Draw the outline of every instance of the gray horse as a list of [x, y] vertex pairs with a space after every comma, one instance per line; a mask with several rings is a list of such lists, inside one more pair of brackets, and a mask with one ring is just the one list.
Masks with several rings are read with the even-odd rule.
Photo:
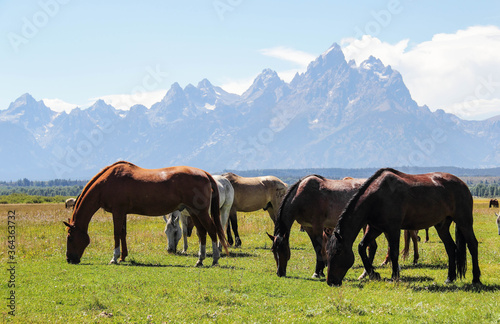
[[[178, 243], [182, 235], [184, 241], [182, 253], [186, 253], [188, 246], [187, 238], [190, 234], [193, 227], [192, 221], [188, 211], [185, 209], [181, 211], [177, 210], [163, 217], [166, 223], [165, 229], [165, 233], [167, 237], [167, 251], [170, 253], [176, 253]], [[220, 215], [222, 227], [225, 229], [228, 221], [230, 210], [233, 204], [234, 196], [234, 190], [229, 180], [219, 175], [212, 176], [218, 185], [219, 197]], [[182, 223], [182, 230], [180, 224], [180, 223]], [[219, 250], [221, 247], [219, 244]]]

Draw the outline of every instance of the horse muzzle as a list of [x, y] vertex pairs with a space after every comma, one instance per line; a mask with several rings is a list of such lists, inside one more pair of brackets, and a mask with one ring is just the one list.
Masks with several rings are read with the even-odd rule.
[[67, 258], [67, 263], [72, 264], [79, 264], [80, 262], [80, 258], [75, 255], [68, 255]]
[[340, 287], [342, 284], [342, 280], [339, 281], [335, 280], [328, 280], [327, 278], [327, 284], [331, 287]]

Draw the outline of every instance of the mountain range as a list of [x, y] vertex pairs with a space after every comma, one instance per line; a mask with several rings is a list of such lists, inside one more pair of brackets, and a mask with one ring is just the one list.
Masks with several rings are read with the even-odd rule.
[[10, 104], [7, 110], [0, 110], [0, 155], [0, 180], [69, 178], [74, 179], [89, 179], [102, 168], [118, 160], [127, 160], [147, 168], [181, 165], [195, 166], [214, 173], [226, 170], [322, 168], [352, 168], [414, 166], [450, 166], [471, 168], [500, 167], [500, 116], [481, 121], [468, 121], [440, 110], [433, 112], [426, 106], [420, 106], [413, 100], [399, 73], [372, 56], [357, 66], [353, 61], [347, 62], [340, 47], [335, 44], [312, 62], [304, 73], [296, 74], [290, 83], [285, 82], [272, 70], [266, 69], [256, 77], [252, 85], [241, 95], [231, 94], [203, 79], [196, 87], [190, 84], [183, 89], [178, 83], [174, 83], [161, 101], [149, 107], [135, 105], [126, 111], [116, 109], [100, 99], [87, 109], [76, 108], [69, 113], [58, 113], [26, 93]]

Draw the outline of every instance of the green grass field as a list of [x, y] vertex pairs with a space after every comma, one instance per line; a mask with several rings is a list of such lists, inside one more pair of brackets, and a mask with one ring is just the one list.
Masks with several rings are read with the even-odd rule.
[[[327, 323], [404, 323], [496, 323], [500, 322], [500, 241], [493, 211], [487, 207], [487, 200], [476, 200], [474, 210], [476, 235], [480, 243], [479, 250], [483, 286], [473, 286], [470, 261], [466, 278], [451, 285], [444, 285], [447, 273], [447, 258], [444, 248], [434, 229], [430, 230], [431, 242], [420, 244], [420, 263], [416, 266], [411, 265], [412, 255], [409, 260], [401, 261], [401, 280], [396, 283], [389, 281], [391, 272], [389, 267], [380, 268], [382, 281], [357, 281], [362, 269], [357, 252], [355, 266], [348, 272], [342, 287], [329, 287], [324, 280], [311, 279], [315, 264], [315, 257], [307, 234], [299, 231], [298, 224], [294, 225], [290, 239], [292, 253], [285, 278], [278, 278], [266, 231], [272, 233], [273, 225], [266, 212], [239, 214], [240, 233], [243, 243], [242, 248], [230, 248], [231, 255], [221, 258], [219, 267], [196, 267], [198, 240], [195, 234], [189, 239], [189, 255], [167, 255], [163, 219], [142, 216], [128, 216], [128, 234], [129, 256], [127, 262], [120, 265], [107, 265], [112, 256], [113, 244], [111, 215], [99, 211], [90, 223], [91, 245], [87, 248], [79, 265], [68, 265], [65, 260], [66, 234], [62, 221], [72, 216], [62, 204], [0, 205], [1, 271], [1, 321], [7, 323], [197, 323], [201, 322], [236, 323], [267, 323], [271, 322], [300, 323], [308, 322]], [[379, 264], [385, 256], [387, 244], [382, 237], [378, 239], [379, 251], [375, 263]], [[15, 210], [15, 226], [8, 228], [8, 210]], [[8, 231], [14, 229], [15, 249], [9, 243]], [[7, 262], [15, 250], [14, 265]], [[14, 317], [8, 313], [12, 310], [8, 305], [15, 305]], [[211, 252], [205, 263], [211, 265]]]

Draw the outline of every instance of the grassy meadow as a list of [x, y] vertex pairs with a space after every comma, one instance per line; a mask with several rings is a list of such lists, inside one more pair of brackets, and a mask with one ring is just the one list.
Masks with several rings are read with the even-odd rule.
[[[391, 272], [389, 267], [378, 268], [382, 277], [381, 281], [356, 280], [363, 270], [357, 253], [354, 267], [349, 271], [342, 287], [329, 287], [324, 280], [311, 279], [315, 264], [315, 257], [308, 237], [295, 223], [290, 238], [292, 253], [285, 278], [278, 278], [266, 231], [272, 233], [273, 227], [268, 215], [263, 211], [239, 214], [240, 232], [243, 244], [242, 248], [230, 248], [230, 255], [220, 259], [218, 267], [207, 266], [196, 268], [198, 241], [196, 235], [190, 237], [188, 255], [167, 255], [163, 219], [131, 215], [128, 219], [129, 259], [120, 265], [108, 265], [113, 249], [112, 224], [111, 215], [99, 211], [91, 221], [89, 231], [91, 244], [86, 250], [79, 265], [68, 265], [65, 260], [66, 234], [62, 221], [68, 219], [72, 214], [61, 204], [0, 205], [0, 228], [1, 293], [0, 318], [2, 323], [190, 323], [208, 322], [229, 323], [305, 323], [401, 323], [405, 322], [418, 323], [500, 323], [500, 241], [493, 211], [487, 207], [488, 199], [474, 201], [475, 231], [478, 241], [483, 286], [473, 286], [470, 259], [466, 278], [450, 285], [444, 285], [447, 273], [447, 255], [434, 229], [430, 229], [430, 243], [420, 243], [420, 263], [412, 266], [412, 252], [409, 260], [401, 261], [401, 281], [394, 283], [389, 280]], [[15, 210], [15, 250], [9, 245], [8, 210]], [[385, 256], [387, 244], [381, 236], [375, 264], [380, 264]], [[13, 310], [7, 306], [15, 295], [15, 317], [8, 313]], [[9, 263], [9, 251], [15, 251], [14, 264]], [[211, 265], [211, 248], [207, 247], [209, 254], [204, 264]], [[15, 268], [14, 278], [9, 270]]]

